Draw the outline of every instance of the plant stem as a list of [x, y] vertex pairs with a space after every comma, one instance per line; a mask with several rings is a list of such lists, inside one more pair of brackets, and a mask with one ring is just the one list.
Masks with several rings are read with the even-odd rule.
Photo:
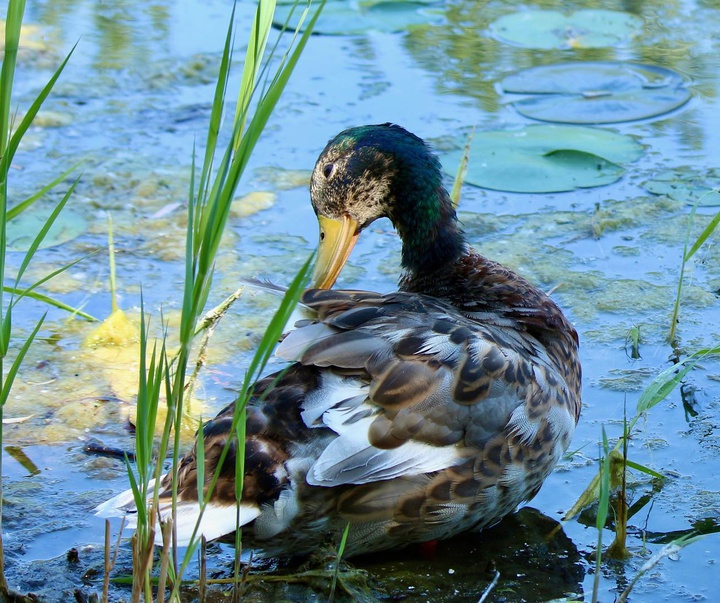
[[[8, 588], [4, 570], [4, 549], [2, 537], [2, 497], [3, 495], [2, 480], [0, 480], [0, 594], [5, 594], [8, 592]], [[0, 390], [3, 386], [2, 377], [3, 373], [4, 375], [2, 358], [0, 358]], [[3, 406], [0, 406], [0, 433], [1, 434], [3, 415]], [[2, 454], [0, 454], [0, 475], [2, 475]], [[2, 444], [2, 436], [0, 435], [0, 447]]]
[[[19, 43], [20, 27], [23, 17], [25, 5], [25, 0], [10, 0], [8, 8], [5, 31], [4, 53], [0, 75], [0, 158], [4, 159], [0, 173], [0, 285], [4, 284], [7, 235], [6, 229], [7, 207], [7, 179], [10, 163], [6, 156], [10, 134], [10, 116], [11, 96]], [[10, 307], [7, 316], [4, 315], [4, 302], [2, 292], [0, 289], [0, 392], [5, 393], [5, 389], [11, 386], [10, 381], [5, 382], [3, 361], [8, 349]], [[4, 562], [3, 528], [3, 493], [2, 482], [0, 478], [0, 594], [6, 595], [8, 591]], [[4, 404], [0, 404], [0, 449], [2, 445], [2, 420], [4, 416]], [[2, 455], [0, 453], [0, 477], [3, 472]]]
[[624, 432], [622, 440], [623, 451], [622, 452], [622, 458], [621, 487], [617, 497], [615, 529], [615, 537], [608, 549], [606, 555], [610, 558], [622, 560], [630, 558], [630, 553], [626, 546], [627, 536], [628, 505], [627, 502], [627, 462], [629, 431], [627, 419], [627, 415], [624, 416]]

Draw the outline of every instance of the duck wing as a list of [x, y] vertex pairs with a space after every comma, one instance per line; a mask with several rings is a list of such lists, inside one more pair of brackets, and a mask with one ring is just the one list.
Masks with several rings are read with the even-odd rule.
[[403, 292], [380, 294], [362, 291], [310, 290], [303, 297], [303, 304], [317, 313], [317, 320], [289, 333], [276, 352], [283, 359], [322, 369], [319, 386], [303, 402], [302, 418], [309, 427], [323, 425], [337, 434], [314, 463], [307, 476], [308, 484], [328, 486], [369, 482], [437, 471], [463, 462], [500, 436], [517, 435], [520, 443], [528, 444], [538, 437], [539, 430], [548, 424], [551, 436], [567, 445], [574, 429], [574, 418], [569, 409], [570, 393], [544, 347], [528, 333], [473, 320], [459, 312], [453, 305], [433, 297]]

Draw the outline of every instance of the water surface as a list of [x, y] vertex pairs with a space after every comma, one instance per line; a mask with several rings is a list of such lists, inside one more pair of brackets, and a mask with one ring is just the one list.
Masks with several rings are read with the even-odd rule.
[[[482, 253], [509, 266], [552, 293], [581, 332], [585, 406], [571, 452], [531, 504], [546, 517], [527, 510], [485, 534], [465, 536], [440, 545], [434, 562], [412, 553], [357, 561], [370, 572], [374, 596], [416, 601], [476, 601], [497, 568], [502, 577], [490, 600], [543, 600], [572, 594], [590, 600], [597, 533], [590, 518], [556, 524], [596, 473], [602, 425], [612, 439], [621, 434], [624, 412], [632, 415], [640, 392], [677, 353], [666, 343], [690, 206], [646, 191], [641, 184], [666, 169], [687, 168], [701, 173], [719, 165], [720, 6], [710, 1], [606, 3], [604, 7], [630, 11], [644, 20], [643, 32], [618, 48], [539, 51], [508, 46], [486, 36], [489, 22], [518, 8], [513, 2], [440, 2], [441, 23], [405, 33], [313, 37], [252, 158], [239, 194], [264, 192], [261, 212], [241, 207], [232, 218], [221, 253], [211, 304], [234, 292], [240, 278], [259, 275], [287, 284], [315, 245], [317, 226], [308, 201], [307, 176], [321, 148], [339, 130], [362, 123], [397, 122], [443, 150], [471, 129], [511, 128], [531, 124], [498, 94], [497, 80], [522, 68], [571, 60], [622, 60], [647, 62], [676, 70], [694, 92], [690, 102], [666, 116], [609, 127], [637, 138], [646, 151], [619, 182], [605, 187], [546, 195], [510, 194], [465, 186], [459, 211], [470, 240]], [[45, 287], [48, 293], [103, 319], [111, 311], [106, 253], [107, 214], [113, 216], [120, 305], [137, 320], [140, 290], [155, 321], [161, 309], [173, 325], [180, 305], [186, 200], [193, 143], [202, 146], [231, 4], [226, 1], [118, 3], [69, 1], [29, 2], [25, 21], [38, 27], [39, 47], [21, 54], [15, 100], [24, 108], [72, 45], [79, 40], [75, 54], [47, 106], [46, 120], [31, 131], [16, 159], [10, 183], [12, 198], [21, 199], [77, 161], [83, 176], [69, 207], [81, 234], [41, 252], [27, 279], [37, 278], [80, 256], [89, 257]], [[33, 348], [5, 410], [5, 417], [31, 417], [4, 427], [4, 535], [9, 579], [21, 591], [41, 591], [48, 601], [68, 600], [73, 589], [98, 590], [100, 577], [86, 571], [99, 566], [104, 524], [90, 512], [96, 504], [127, 486], [122, 460], [84, 454], [83, 445], [91, 438], [129, 450], [137, 350], [88, 350], [81, 343], [94, 326], [51, 308], [39, 343]], [[720, 526], [719, 462], [720, 365], [707, 360], [637, 427], [630, 444], [629, 458], [668, 476], [662, 487], [640, 473], [631, 473], [631, 493], [638, 512], [630, 519], [630, 561], [604, 565], [600, 600], [612, 601], [662, 543], [689, 531], [716, 532]], [[230, 401], [274, 301], [245, 295], [216, 332], [193, 412], [208, 417]], [[715, 532], [663, 562], [635, 586], [632, 601], [714, 599], [720, 538]], [[720, 253], [715, 236], [695, 256], [686, 279], [679, 331], [681, 355], [720, 342]], [[391, 291], [399, 268], [399, 241], [385, 220], [361, 240], [339, 285]], [[242, 57], [253, 5], [240, 3], [235, 57]], [[20, 330], [29, 330], [46, 307], [24, 302], [15, 315]], [[592, 6], [590, 2], [537, 2], [531, 6], [572, 10]], [[696, 236], [718, 208], [700, 208], [692, 231]], [[640, 359], [629, 354], [628, 331], [640, 328]], [[264, 596], [304, 600], [304, 591], [271, 591]], [[80, 565], [69, 567], [63, 557], [72, 546], [80, 551]], [[7, 259], [16, 268], [23, 256], [15, 251]], [[219, 551], [219, 566], [229, 554]], [[116, 600], [129, 594], [117, 588]]]

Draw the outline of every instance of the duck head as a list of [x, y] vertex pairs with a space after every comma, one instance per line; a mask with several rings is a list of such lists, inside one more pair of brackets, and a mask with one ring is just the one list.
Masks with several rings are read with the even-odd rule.
[[424, 141], [401, 127], [393, 124], [382, 124], [355, 127], [343, 131], [330, 141], [320, 155], [311, 178], [311, 201], [319, 222], [320, 231], [318, 253], [312, 285], [317, 288], [330, 288], [335, 282], [362, 231], [376, 219], [386, 216], [391, 220], [403, 242], [402, 266], [410, 272], [429, 271], [457, 258], [464, 246], [462, 236], [457, 228], [455, 212], [449, 197], [442, 185], [442, 176], [439, 162]]

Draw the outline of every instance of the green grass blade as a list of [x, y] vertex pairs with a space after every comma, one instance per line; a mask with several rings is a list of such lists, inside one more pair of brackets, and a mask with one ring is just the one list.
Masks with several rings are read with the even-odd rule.
[[[99, 322], [99, 319], [77, 308], [71, 306], [60, 301], [43, 294], [36, 292], [29, 288], [25, 289], [7, 286], [3, 286], [2, 290], [9, 293], [15, 297], [15, 304], [20, 297], [27, 297], [46, 304], [68, 312], [91, 322]], [[50, 276], [44, 278], [37, 282], [36, 285], [47, 280], [56, 274], [69, 268], [80, 260], [78, 260], [56, 271]]]
[[607, 519], [609, 508], [610, 478], [610, 454], [608, 441], [604, 426], [602, 428], [603, 454], [600, 469], [598, 506], [596, 520], [596, 528], [598, 533], [595, 566], [595, 572], [593, 584], [592, 603], [598, 601], [599, 583], [601, 573], [602, 551], [602, 537]]
[[31, 196], [20, 202], [15, 205], [7, 211], [7, 221], [11, 220], [26, 210], [47, 193], [62, 182], [74, 171], [79, 167], [80, 162], [78, 162], [65, 171], [59, 176]]
[[146, 501], [142, 495], [140, 488], [132, 469], [132, 464], [126, 453], [125, 458], [125, 464], [128, 476], [128, 478], [137, 510], [137, 521], [138, 525], [146, 523], [147, 517], [147, 512]]
[[196, 254], [194, 240], [195, 240], [196, 208], [196, 202], [194, 194], [195, 150], [193, 145], [190, 188], [188, 198], [188, 223], [186, 232], [185, 255], [185, 270], [180, 335], [181, 341], [186, 341], [187, 334], [194, 325], [194, 321], [191, 315], [192, 303], [192, 293], [195, 280], [195, 266], [194, 259]]
[[635, 462], [628, 459], [627, 458], [626, 463], [627, 467], [649, 475], [654, 478], [662, 480], [666, 480], [666, 477], [659, 473], [645, 466]]
[[156, 349], [154, 346], [149, 367], [147, 356], [147, 345], [148, 339], [147, 330], [148, 324], [144, 308], [144, 299], [141, 291], [140, 308], [141, 312], [140, 327], [140, 339], [141, 343], [140, 350], [138, 381], [138, 393], [136, 407], [135, 440], [136, 465], [140, 480], [141, 490], [145, 493], [144, 485], [147, 481], [148, 469], [152, 454], [151, 450], [154, 430], [154, 425], [149, 424], [151, 418], [153, 402], [152, 403], [151, 374]]
[[350, 528], [350, 522], [348, 522], [345, 527], [337, 553], [337, 558], [333, 575], [329, 597], [329, 603], [333, 603], [334, 601], [337, 583], [340, 569], [340, 565], [346, 546]]
[[[25, 6], [25, 0], [9, 0], [5, 29], [4, 53], [0, 75], [0, 157], [6, 157], [7, 144], [10, 137], [10, 114], [12, 91], [18, 52], [21, 28]], [[3, 180], [7, 173], [7, 169], [0, 173]], [[10, 161], [5, 164], [9, 167]]]
[[[236, 5], [234, 3], [230, 19], [217, 80], [206, 141], [205, 154], [198, 191], [198, 198], [205, 198], [207, 194], [207, 185], [210, 180], [213, 161], [216, 152], [219, 133], [222, 120], [228, 81], [232, 62], [232, 33], [235, 20]], [[191, 191], [195, 190], [192, 184]]]
[[287, 322], [296, 306], [310, 278], [311, 267], [314, 260], [314, 252], [305, 262], [293, 280], [285, 294], [279, 307], [264, 334], [244, 378], [243, 391], [247, 391], [252, 383], [263, 370], [283, 332]]
[[675, 339], [680, 307], [681, 297], [684, 280], [685, 269], [688, 255], [688, 248], [691, 228], [698, 205], [697, 202], [692, 208], [688, 218], [682, 256], [681, 260], [680, 273], [678, 277], [678, 282], [676, 290], [676, 294], [668, 337], [669, 342], [674, 343]]
[[196, 474], [197, 496], [201, 508], [205, 506], [206, 502], [204, 485], [205, 483], [205, 461], [204, 438], [204, 428], [202, 418], [200, 418], [200, 423], [198, 431], [197, 429], [196, 456]]
[[[49, 95], [72, 55], [77, 45], [77, 42], [72, 48], [56, 71], [35, 99], [18, 125], [10, 139], [0, 161], [0, 173], [6, 174], [11, 162], [20, 143], [36, 116], [40, 108]], [[5, 113], [4, 109], [0, 113]]]
[[19, 282], [26, 269], [40, 245], [45, 238], [47, 234], [74, 191], [79, 182], [79, 176], [73, 183], [47, 219], [31, 244], [24, 257], [16, 277], [16, 287]]
[[603, 425], [602, 430], [603, 457], [601, 467], [599, 489], [598, 510], [596, 518], [596, 528], [600, 530], [604, 529], [607, 520], [609, 508], [610, 478], [610, 451], [607, 436]]
[[690, 370], [701, 360], [707, 356], [720, 354], [720, 347], [717, 348], [700, 350], [691, 355], [665, 370], [655, 377], [642, 393], [637, 403], [637, 411], [638, 415], [642, 414], [650, 409], [666, 398], [681, 381]]
[[[7, 223], [7, 180], [11, 162], [8, 156], [8, 145], [10, 138], [10, 114], [12, 99], [12, 91], [21, 29], [25, 5], [25, 0], [9, 0], [5, 25], [5, 35], [2, 64], [0, 71], [0, 284], [4, 283], [5, 277], [5, 258], [7, 243], [6, 231]], [[4, 313], [5, 305], [0, 291], [0, 358], [4, 358], [8, 351], [10, 332], [10, 320]], [[5, 585], [3, 570], [0, 566], [0, 587]], [[0, 372], [0, 388], [4, 387]]]
[[237, 160], [238, 164], [237, 169], [243, 170], [256, 143], [283, 91], [301, 55], [325, 4], [325, 0], [322, 0], [309, 22], [307, 27], [300, 38], [292, 53], [283, 67], [277, 74], [253, 116], [246, 133], [238, 150]]
[[265, 2], [259, 2], [255, 15], [255, 23], [250, 35], [236, 108], [235, 121], [239, 126], [235, 134], [234, 149], [239, 149], [250, 102], [256, 87], [256, 79], [261, 66], [276, 6], [275, 0], [269, 0]]
[[31, 345], [45, 320], [46, 313], [40, 319], [31, 333], [27, 338], [18, 352], [8, 372], [5, 376], [2, 389], [0, 391], [0, 406], [4, 406], [9, 396], [12, 385], [19, 369]]
[[9, 305], [0, 325], [0, 359], [5, 358], [8, 352], [9, 343], [11, 334], [12, 320], [12, 305]]
[[689, 260], [705, 242], [717, 227], [720, 222], [720, 212], [718, 212], [710, 222], [703, 230], [691, 248], [684, 253], [685, 261]]

